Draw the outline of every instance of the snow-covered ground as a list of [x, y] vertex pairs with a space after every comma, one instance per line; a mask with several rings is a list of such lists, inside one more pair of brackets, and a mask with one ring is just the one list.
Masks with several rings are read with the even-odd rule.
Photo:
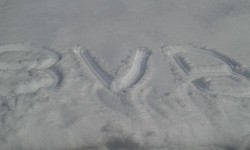
[[250, 149], [250, 49], [250, 0], [159, 0], [155, 1], [145, 0], [8, 0], [0, 0], [0, 57], [0, 150], [117, 150], [121, 149], [174, 150], [243, 150]]

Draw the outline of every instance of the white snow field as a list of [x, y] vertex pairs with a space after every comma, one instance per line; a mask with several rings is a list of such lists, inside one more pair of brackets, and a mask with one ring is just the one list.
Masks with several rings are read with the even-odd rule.
[[162, 0], [153, 1], [147, 0], [21, 0], [0, 0], [0, 150], [250, 150], [250, 144], [250, 38], [250, 0]]

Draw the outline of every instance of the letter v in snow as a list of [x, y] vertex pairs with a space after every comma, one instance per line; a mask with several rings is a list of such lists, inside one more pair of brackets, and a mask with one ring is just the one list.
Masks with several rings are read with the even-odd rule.
[[100, 83], [111, 91], [114, 92], [119, 92], [133, 86], [134, 85], [140, 81], [140, 80], [143, 76], [146, 70], [147, 66], [147, 62], [148, 58], [152, 52], [149, 49], [145, 48], [138, 48], [136, 51], [133, 61], [132, 65], [128, 71], [121, 78], [117, 79], [113, 77], [103, 70], [95, 60], [88, 50], [82, 48], [82, 47], [76, 46], [78, 47], [73, 47], [73, 50], [76, 55], [85, 63], [88, 68], [93, 74]]

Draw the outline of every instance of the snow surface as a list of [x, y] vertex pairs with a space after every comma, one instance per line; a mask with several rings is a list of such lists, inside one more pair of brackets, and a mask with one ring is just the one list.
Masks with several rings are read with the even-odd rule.
[[249, 21], [250, 13], [250, 0], [160, 0], [156, 1], [142, 0], [91, 0], [87, 1], [77, 0], [0, 0], [0, 68], [0, 150], [117, 150], [121, 149], [136, 150], [243, 150], [250, 149], [250, 69], [249, 52], [250, 42]]

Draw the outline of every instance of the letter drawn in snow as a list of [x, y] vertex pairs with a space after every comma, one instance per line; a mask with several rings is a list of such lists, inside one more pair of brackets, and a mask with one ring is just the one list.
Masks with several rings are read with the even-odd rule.
[[184, 80], [179, 84], [186, 89], [188, 85], [192, 85], [202, 93], [241, 97], [250, 96], [249, 90], [250, 86], [249, 69], [243, 68], [241, 64], [229, 57], [219, 53], [217, 51], [204, 48], [198, 48], [190, 46], [166, 46], [162, 50], [168, 57], [169, 63], [174, 64], [175, 69], [171, 69], [176, 71], [172, 74], [176, 74], [181, 75]]
[[146, 71], [147, 66], [147, 62], [148, 58], [151, 53], [151, 51], [145, 48], [140, 48], [136, 50], [135, 56], [133, 60], [133, 63], [131, 67], [128, 71], [121, 79], [117, 81], [118, 85], [116, 85], [117, 89], [118, 87], [120, 91], [121, 90], [131, 87], [139, 81], [143, 76]]
[[51, 68], [54, 64], [58, 62], [59, 58], [58, 54], [47, 47], [38, 46], [34, 44], [24, 43], [7, 43], [0, 45], [0, 90], [1, 88], [0, 96], [16, 96], [22, 94], [26, 94], [33, 93], [37, 91], [42, 88], [45, 88], [57, 85], [59, 79], [55, 72]]
[[89, 69], [93, 74], [105, 87], [109, 88], [113, 79], [113, 77], [107, 74], [99, 65], [94, 59], [92, 55], [89, 52], [89, 51], [80, 47], [74, 47], [73, 49], [76, 54], [82, 59]]
[[125, 75], [118, 79], [115, 77], [113, 77], [106, 72], [100, 66], [95, 60], [88, 50], [86, 50], [81, 47], [74, 47], [73, 50], [76, 55], [81, 58], [86, 65], [87, 67], [90, 71], [103, 86], [107, 88], [111, 91], [116, 93], [126, 89], [133, 86], [134, 85], [142, 78], [146, 70], [147, 66], [147, 62], [148, 58], [151, 53], [151, 51], [145, 48], [141, 48], [137, 49], [134, 57], [132, 65]]

